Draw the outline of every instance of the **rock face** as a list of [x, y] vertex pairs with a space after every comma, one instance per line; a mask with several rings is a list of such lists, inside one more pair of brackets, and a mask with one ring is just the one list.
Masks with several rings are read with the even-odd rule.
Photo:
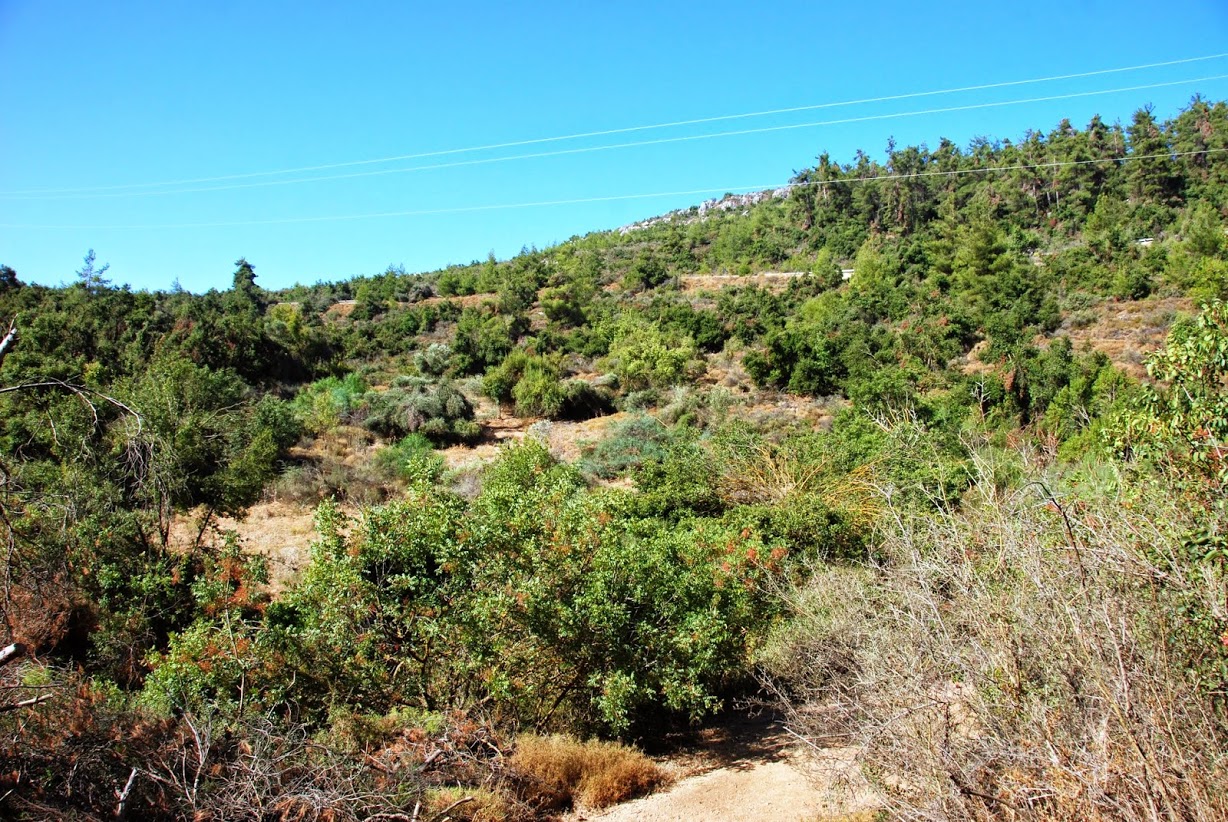
[[700, 217], [711, 211], [727, 211], [744, 208], [770, 199], [787, 197], [792, 187], [787, 186], [779, 189], [741, 194], [727, 194], [720, 198], [705, 201], [698, 206], [697, 210]]
[[721, 197], [704, 201], [697, 206], [673, 211], [666, 214], [621, 227], [618, 231], [622, 235], [662, 223], [677, 221], [688, 224], [705, 219], [710, 212], [723, 212], [746, 209], [765, 200], [789, 197], [792, 186], [785, 187], [741, 194], [727, 193]]

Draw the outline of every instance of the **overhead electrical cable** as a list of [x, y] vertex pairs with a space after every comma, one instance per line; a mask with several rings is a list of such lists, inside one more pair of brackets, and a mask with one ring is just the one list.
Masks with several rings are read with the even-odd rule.
[[1228, 148], [1122, 156], [1072, 161], [1052, 161], [977, 168], [914, 172], [805, 182], [716, 187], [681, 191], [660, 192], [472, 206], [274, 219], [184, 223], [87, 225], [11, 224], [0, 223], [0, 228], [32, 230], [161, 230], [195, 228], [237, 227], [333, 222], [400, 217], [426, 216], [558, 206], [708, 194], [716, 192], [733, 193], [853, 184], [1012, 171], [1048, 169], [1108, 163], [1226, 153]]
[[328, 163], [280, 169], [152, 182], [55, 189], [34, 189], [0, 192], [0, 197], [81, 194], [118, 191], [122, 189], [156, 188], [218, 182], [319, 171], [470, 153], [500, 150], [541, 144], [624, 134], [818, 110], [980, 91], [1093, 77], [1222, 59], [1228, 57], [1227, 52], [1216, 54], [1060, 75], [889, 95], [698, 118], [480, 145], [367, 159]]
[[1228, 73], [1208, 76], [1109, 89], [1075, 92], [1014, 100], [979, 103], [904, 112], [897, 112], [803, 123], [787, 124], [694, 135], [680, 136], [489, 158], [483, 158], [400, 168], [301, 178], [255, 182], [193, 188], [72, 195], [21, 196], [1, 193], [0, 198], [28, 201], [110, 199], [212, 192], [272, 187], [411, 173], [598, 152], [631, 148], [840, 125], [1030, 104], [1138, 91], [1228, 79]]

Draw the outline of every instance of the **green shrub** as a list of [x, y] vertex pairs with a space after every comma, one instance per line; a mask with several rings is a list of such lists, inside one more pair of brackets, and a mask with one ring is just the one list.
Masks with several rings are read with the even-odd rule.
[[501, 404], [514, 403], [515, 413], [520, 416], [534, 416], [552, 419], [586, 419], [611, 411], [612, 404], [607, 394], [581, 380], [563, 381], [559, 356], [545, 357], [530, 354], [519, 348], [485, 374], [482, 383], [483, 392]]
[[440, 343], [433, 343], [424, 351], [414, 353], [414, 364], [420, 373], [429, 377], [441, 377], [447, 370], [450, 363], [452, 350], [448, 345]]
[[604, 479], [612, 479], [626, 474], [646, 461], [665, 458], [667, 444], [673, 438], [670, 430], [652, 416], [640, 414], [610, 427], [605, 438], [585, 450], [577, 466], [584, 475]]
[[379, 450], [375, 456], [375, 462], [387, 475], [414, 485], [421, 484], [430, 485], [437, 481], [443, 472], [444, 464], [443, 457], [435, 453], [431, 441], [421, 433], [412, 433], [397, 442]]
[[615, 408], [610, 392], [591, 383], [578, 379], [572, 379], [562, 384], [563, 400], [558, 413], [558, 418], [566, 420], [584, 420], [612, 413]]
[[[280, 699], [285, 683], [293, 680], [300, 710], [320, 718], [338, 706], [360, 704], [379, 714], [405, 703], [427, 710], [482, 702], [510, 719], [542, 728], [603, 728], [620, 734], [664, 710], [697, 718], [716, 709], [730, 683], [745, 675], [751, 646], [774, 612], [762, 583], [778, 569], [785, 549], [763, 541], [748, 528], [682, 517], [677, 525], [643, 519], [626, 507], [628, 496], [595, 494], [572, 467], [556, 463], [540, 445], [528, 443], [508, 449], [485, 470], [481, 492], [471, 503], [421, 483], [411, 488], [407, 499], [369, 510], [353, 524], [327, 504], [318, 511], [320, 538], [301, 582], [267, 609], [260, 630], [243, 634], [250, 659], [218, 646], [224, 624], [203, 623], [180, 641], [159, 682], [204, 682], [209, 692], [236, 691], [236, 675], [246, 680], [250, 704], [265, 706]], [[206, 681], [192, 670], [208, 660]], [[262, 667], [268, 653], [280, 660], [276, 667]], [[276, 671], [280, 682], [264, 681]]]
[[521, 315], [510, 317], [487, 313], [473, 308], [465, 308], [458, 319], [455, 335], [452, 341], [453, 361], [456, 373], [464, 375], [479, 374], [502, 361], [513, 349], [516, 341], [528, 328], [527, 323]]
[[788, 546], [791, 558], [808, 561], [852, 561], [865, 560], [868, 556], [869, 534], [847, 514], [832, 507], [819, 493], [806, 493], [789, 497], [776, 504], [759, 504], [739, 506], [728, 513], [724, 520], [734, 529], [748, 529], [761, 535], [765, 541]]
[[343, 378], [329, 377], [317, 381], [305, 387], [295, 396], [292, 405], [306, 432], [317, 435], [334, 429], [349, 417], [359, 405], [368, 388], [360, 375], [352, 373]]
[[1113, 278], [1112, 289], [1113, 296], [1123, 300], [1136, 300], [1145, 298], [1151, 293], [1153, 286], [1151, 274], [1144, 266], [1136, 264], [1131, 264], [1121, 267]]
[[524, 369], [511, 392], [514, 400], [517, 414], [521, 416], [537, 416], [551, 418], [559, 418], [565, 399], [565, 393], [558, 368], [540, 358], [533, 358], [526, 363]]
[[672, 521], [687, 515], [716, 515], [724, 509], [724, 502], [718, 488], [720, 469], [712, 453], [693, 435], [672, 434], [661, 455], [644, 459], [632, 474], [639, 493], [629, 501], [632, 509], [640, 516], [666, 519]]
[[753, 534], [732, 531], [708, 520], [686, 520], [675, 527], [620, 515], [621, 494], [609, 501], [587, 492], [572, 468], [554, 464], [541, 446], [526, 444], [511, 450], [485, 477], [483, 492], [470, 511], [471, 532], [482, 539], [486, 570], [500, 586], [485, 589], [476, 611], [484, 615], [481, 627], [502, 672], [502, 698], [525, 715], [534, 715], [560, 697], [572, 723], [597, 723], [618, 733], [662, 708], [699, 717], [718, 706], [720, 690], [743, 671], [749, 641], [772, 612], [758, 585], [772, 550]]
[[367, 398], [367, 414], [364, 424], [369, 430], [389, 439], [399, 439], [414, 433], [420, 433], [436, 443], [472, 441], [480, 435], [480, 428], [474, 420], [474, 407], [451, 381], [430, 382], [422, 378], [399, 378], [393, 387], [383, 392], [369, 394]]
[[628, 291], [641, 291], [656, 288], [666, 282], [669, 278], [669, 273], [662, 261], [654, 255], [646, 253], [641, 253], [636, 258], [623, 278], [622, 287]]
[[693, 341], [688, 337], [669, 336], [640, 318], [626, 317], [616, 325], [606, 362], [618, 378], [620, 387], [628, 391], [651, 387], [662, 388], [695, 378], [702, 372], [703, 366]]

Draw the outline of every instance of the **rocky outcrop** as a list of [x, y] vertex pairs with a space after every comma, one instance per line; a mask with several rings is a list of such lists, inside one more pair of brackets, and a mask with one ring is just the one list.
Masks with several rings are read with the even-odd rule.
[[768, 200], [788, 197], [791, 191], [791, 185], [779, 188], [740, 194], [728, 193], [718, 198], [707, 200], [696, 206], [677, 210], [622, 227], [618, 230], [621, 235], [663, 223], [679, 221], [684, 224], [688, 224], [706, 219], [708, 215], [714, 212], [724, 212], [749, 209], [749, 207]]

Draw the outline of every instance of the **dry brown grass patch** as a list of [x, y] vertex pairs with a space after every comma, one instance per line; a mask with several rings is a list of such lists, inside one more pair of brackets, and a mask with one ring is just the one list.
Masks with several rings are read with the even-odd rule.
[[483, 788], [470, 789], [454, 787], [437, 789], [429, 791], [413, 817], [404, 816], [396, 818], [410, 818], [423, 820], [448, 819], [454, 822], [502, 822], [523, 817], [522, 811], [505, 797], [494, 791]]
[[761, 287], [774, 292], [784, 291], [791, 280], [804, 276], [808, 272], [761, 272], [756, 274], [738, 275], [724, 274], [684, 275], [680, 277], [683, 293], [689, 295], [699, 292], [715, 292], [730, 288], [752, 286]]
[[[314, 505], [289, 501], [270, 501], [253, 505], [244, 518], [218, 517], [212, 521], [212, 528], [202, 537], [207, 541], [217, 539], [215, 535], [217, 531], [236, 531], [245, 553], [263, 556], [268, 561], [270, 578], [268, 589], [271, 594], [280, 594], [309, 562], [311, 544], [317, 537], [314, 521]], [[189, 552], [193, 550], [199, 531], [199, 511], [176, 517], [172, 523], [171, 546], [175, 551]]]
[[511, 761], [513, 767], [533, 780], [539, 788], [541, 804], [552, 807], [564, 807], [571, 804], [580, 804], [590, 808], [603, 808], [645, 794], [665, 783], [666, 777], [659, 767], [640, 751], [615, 742], [593, 741], [581, 742], [562, 736], [541, 736], [527, 735], [520, 738]]
[[1106, 301], [1087, 311], [1089, 323], [1082, 325], [1068, 323], [1057, 334], [1068, 336], [1077, 350], [1090, 347], [1107, 355], [1112, 363], [1137, 379], [1146, 378], [1145, 356], [1163, 343], [1169, 329], [1177, 316], [1195, 311], [1194, 303], [1186, 298], [1152, 298], [1136, 301]]

